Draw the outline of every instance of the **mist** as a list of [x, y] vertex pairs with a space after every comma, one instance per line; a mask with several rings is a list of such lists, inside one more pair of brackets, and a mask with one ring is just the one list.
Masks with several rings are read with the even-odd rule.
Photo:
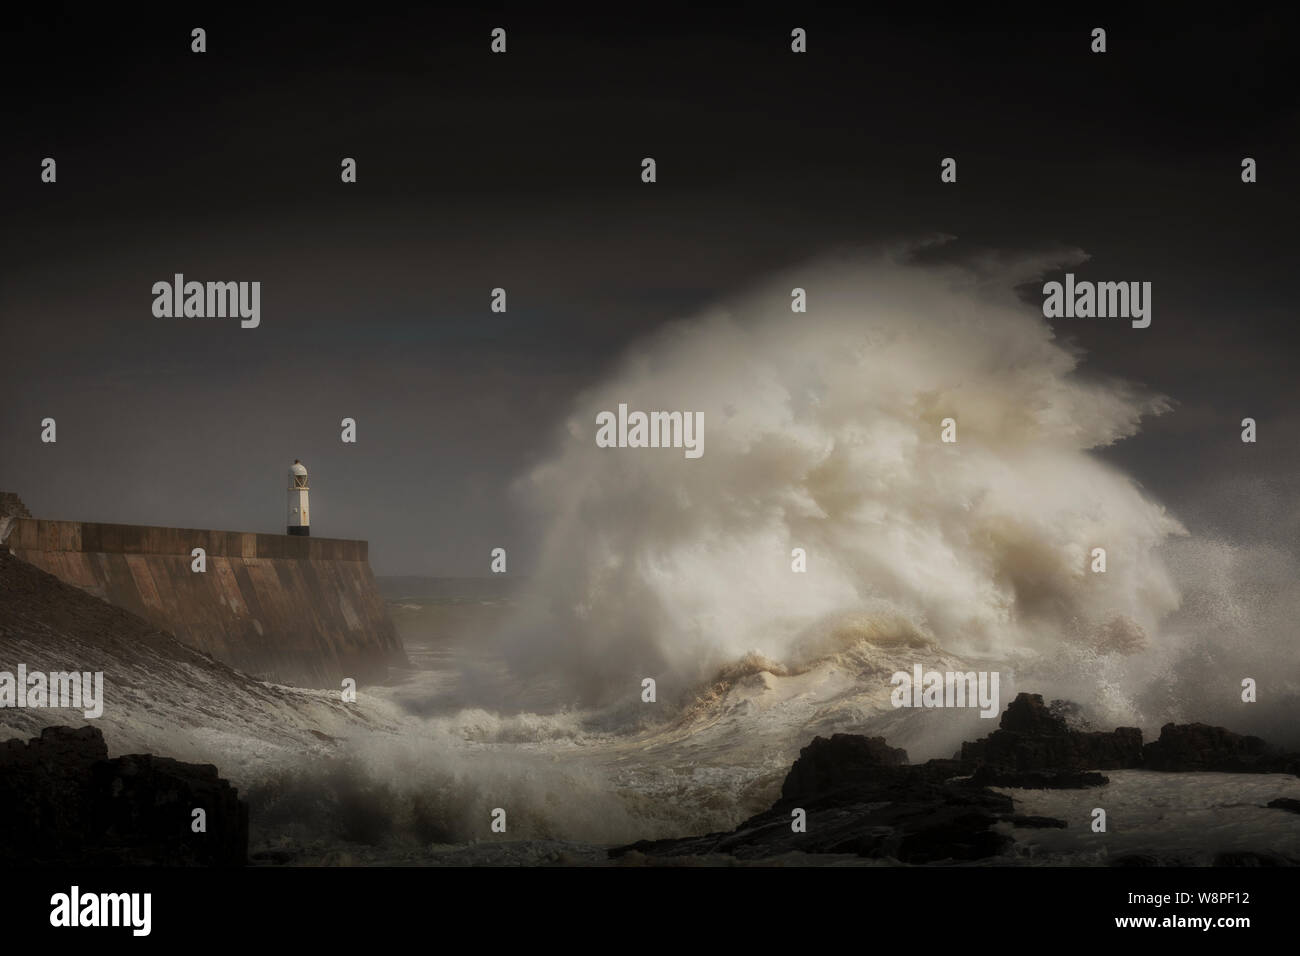
[[[907, 630], [955, 652], [997, 653], [1067, 644], [1145, 648], [1180, 598], [1156, 548], [1184, 528], [1131, 479], [1089, 453], [1137, 434], [1142, 419], [1169, 411], [1170, 401], [1130, 383], [1078, 375], [1082, 359], [1015, 290], [1024, 283], [1083, 260], [1082, 252], [1039, 254], [961, 264], [921, 264], [928, 245], [841, 253], [788, 271], [710, 310], [672, 324], [628, 350], [615, 372], [577, 398], [552, 456], [520, 480], [514, 489], [537, 514], [550, 517], [534, 584], [549, 613], [522, 615], [506, 635], [509, 657], [517, 669], [561, 676], [585, 699], [648, 676], [686, 686], [750, 652], [781, 662], [808, 653], [809, 627], [847, 612], [867, 613], [876, 632]], [[599, 449], [593, 439], [597, 414], [621, 403], [633, 408], [700, 410], [706, 423], [706, 453], [696, 461], [670, 449]], [[1094, 546], [1107, 549], [1107, 573], [1088, 570]], [[808, 313], [791, 312], [791, 289], [807, 290]], [[945, 417], [957, 422], [957, 442], [939, 440]], [[794, 548], [807, 551], [807, 573], [791, 571]]]

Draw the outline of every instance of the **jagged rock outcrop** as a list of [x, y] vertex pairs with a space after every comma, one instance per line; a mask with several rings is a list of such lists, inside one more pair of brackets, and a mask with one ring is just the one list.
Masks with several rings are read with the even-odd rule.
[[17, 494], [10, 492], [0, 492], [0, 518], [10, 517], [17, 518], [30, 518], [31, 514]]
[[1148, 769], [1168, 771], [1260, 772], [1300, 773], [1300, 755], [1282, 753], [1273, 749], [1259, 737], [1237, 734], [1220, 727], [1197, 723], [1178, 725], [1169, 722], [1162, 727], [1159, 739], [1143, 747], [1143, 765]]
[[782, 796], [790, 798], [820, 796], [849, 786], [880, 781], [882, 769], [907, 766], [908, 758], [905, 749], [889, 747], [883, 737], [866, 737], [848, 734], [835, 734], [829, 740], [819, 737], [801, 751], [783, 783]]
[[[962, 768], [952, 760], [910, 765], [904, 750], [889, 747], [883, 739], [838, 733], [829, 739], [818, 737], [803, 749], [783, 784], [781, 799], [768, 810], [742, 823], [735, 831], [679, 840], [647, 841], [610, 851], [616, 857], [633, 850], [651, 856], [729, 854], [741, 859], [770, 857], [792, 852], [853, 854], [917, 864], [949, 860], [973, 860], [994, 856], [1008, 846], [1012, 839], [993, 825], [1014, 815], [1011, 798], [952, 779]], [[806, 813], [808, 832], [795, 832], [792, 825], [796, 809]]]
[[[192, 764], [145, 754], [109, 758], [103, 735], [97, 728], [47, 727], [32, 741], [10, 740], [0, 745], [0, 865], [152, 865], [185, 866], [244, 865], [248, 842], [248, 810], [233, 787], [219, 776], [215, 766]], [[198, 808], [206, 812], [206, 833], [193, 833], [193, 811]]]
[[[1070, 729], [1064, 718], [1044, 704], [1041, 695], [1021, 693], [1010, 703], [1000, 719], [1000, 729], [979, 741], [963, 743], [958, 759], [970, 765], [993, 767], [1004, 771], [1089, 771], [1136, 768], [1143, 764], [1142, 735], [1139, 728], [1122, 727], [1110, 732], [1086, 732]], [[995, 785], [1014, 786], [1042, 786], [1038, 784], [1003, 783]]]
[[[888, 746], [884, 738], [845, 734], [817, 738], [803, 748], [783, 783], [780, 799], [768, 810], [745, 821], [734, 830], [680, 839], [646, 841], [610, 850], [612, 858], [635, 852], [658, 858], [722, 854], [745, 860], [779, 857], [793, 853], [850, 854], [914, 864], [985, 859], [1002, 853], [1012, 841], [1007, 828], [1065, 828], [1067, 822], [1053, 818], [1015, 814], [1012, 798], [989, 788], [1077, 788], [1107, 785], [1102, 769], [1212, 770], [1250, 772], [1294, 768], [1300, 757], [1272, 752], [1262, 740], [1199, 724], [1164, 726], [1160, 740], [1143, 747], [1140, 729], [1120, 727], [1110, 733], [1072, 729], [1066, 717], [1078, 710], [1058, 701], [1046, 707], [1041, 696], [1021, 693], [1007, 706], [997, 731], [979, 741], [964, 743], [957, 758], [911, 765], [904, 750]], [[1273, 865], [1276, 861], [1266, 854], [1223, 854], [1215, 865]], [[1155, 858], [1134, 854], [1116, 860], [1113, 865], [1157, 865]], [[792, 824], [799, 809], [806, 814], [806, 832], [796, 832]], [[1275, 800], [1268, 806], [1293, 811], [1300, 801]]]
[[[1034, 781], [1034, 774], [1046, 774], [1059, 780], [1058, 786], [1078, 786], [1066, 771], [1096, 771], [1112, 769], [1146, 769], [1166, 771], [1266, 772], [1300, 773], [1300, 755], [1280, 752], [1258, 737], [1237, 734], [1224, 728], [1199, 723], [1163, 725], [1159, 739], [1143, 745], [1141, 729], [1122, 726], [1110, 732], [1081, 731], [1070, 728], [1062, 715], [1071, 711], [1067, 704], [1058, 700], [1046, 707], [1041, 696], [1021, 693], [1010, 703], [1000, 719], [1000, 729], [984, 739], [963, 744], [957, 759], [983, 772], [980, 782], [995, 786], [1052, 786]], [[1092, 786], [1100, 784], [1094, 773]]]

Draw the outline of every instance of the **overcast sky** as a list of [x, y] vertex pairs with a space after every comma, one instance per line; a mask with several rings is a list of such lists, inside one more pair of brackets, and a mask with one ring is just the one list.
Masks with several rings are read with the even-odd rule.
[[[843, 246], [951, 233], [953, 256], [1077, 246], [1092, 255], [1079, 276], [1153, 282], [1154, 322], [1141, 332], [1122, 322], [1058, 321], [1057, 331], [1087, 351], [1086, 373], [1124, 376], [1171, 396], [1176, 408], [1108, 452], [1191, 527], [1293, 544], [1300, 537], [1296, 357], [1297, 90], [1287, 24], [1221, 12], [1216, 28], [1172, 25], [1165, 18], [1023, 23], [970, 18], [926, 23], [794, 6], [788, 15], [638, 13], [636, 32], [614, 18], [423, 12], [348, 20], [178, 13], [137, 19], [122, 11], [17, 13], [0, 41], [5, 79], [0, 232], [0, 481], [41, 517], [280, 532], [287, 465], [299, 457], [312, 469], [313, 535], [368, 538], [378, 574], [483, 575], [492, 546], [510, 547], [513, 572], [528, 574], [538, 530], [510, 498], [509, 484], [553, 449], [573, 399], [642, 334], [742, 290], [770, 273]], [[260, 280], [262, 325], [245, 331], [236, 320], [154, 318], [151, 286], [180, 272], [196, 280]], [[1091, 27], [1108, 27], [1108, 53], [1089, 53]], [[509, 53], [489, 54], [489, 30], [507, 28]], [[958, 158], [959, 183], [940, 184], [939, 160]], [[807, 55], [788, 51], [792, 26], [809, 30]], [[1240, 183], [1241, 157], [1258, 159], [1259, 183]], [[1258, 445], [1239, 442], [1242, 417], [1258, 419]], [[358, 183], [339, 182], [342, 157], [358, 159]], [[208, 53], [189, 52], [193, 26], [207, 27]], [[339, 442], [342, 417], [357, 419], [358, 444]], [[488, 311], [491, 288], [507, 289], [508, 313]], [[658, 160], [658, 183], [640, 182], [642, 157]], [[42, 418], [58, 420], [58, 443], [40, 443]], [[39, 182], [43, 157], [57, 159], [57, 184]]]

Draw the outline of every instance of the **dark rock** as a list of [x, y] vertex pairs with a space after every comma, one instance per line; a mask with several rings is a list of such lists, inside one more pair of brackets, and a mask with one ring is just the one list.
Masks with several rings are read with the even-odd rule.
[[101, 733], [93, 728], [50, 727], [43, 730], [40, 737], [28, 742], [15, 739], [0, 745], [0, 858], [22, 861], [16, 848], [27, 842], [42, 843], [50, 839], [61, 839], [74, 844], [89, 840], [93, 825], [82, 796], [96, 763], [107, 760], [107, 748]]
[[1142, 762], [1142, 737], [1139, 728], [1118, 728], [1111, 732], [1081, 732], [1070, 729], [1064, 717], [1045, 706], [1041, 696], [1021, 693], [1009, 704], [1000, 721], [1000, 729], [976, 742], [963, 744], [958, 758], [972, 767], [983, 765], [1017, 771], [1126, 769], [1140, 766]]
[[[803, 749], [783, 784], [781, 799], [769, 810], [745, 821], [733, 831], [677, 840], [646, 841], [609, 851], [614, 858], [633, 851], [656, 857], [728, 854], [746, 860], [793, 852], [853, 854], [917, 864], [949, 860], [982, 859], [1000, 853], [1013, 841], [992, 827], [1012, 814], [1014, 804], [1008, 797], [952, 779], [963, 770], [955, 761], [932, 761], [919, 766], [909, 766], [905, 750], [888, 747], [882, 739], [836, 733], [831, 739], [817, 738]], [[807, 833], [792, 831], [793, 810], [802, 809], [807, 815]]]
[[1300, 800], [1288, 798], [1278, 798], [1269, 802], [1266, 806], [1269, 808], [1283, 809], [1295, 813], [1300, 813]]
[[945, 808], [935, 813], [931, 813], [924, 825], [905, 831], [896, 848], [889, 855], [908, 863], [926, 863], [944, 860], [974, 860], [997, 856], [1014, 841], [991, 828], [1000, 818], [983, 813], [954, 811]]
[[1271, 749], [1260, 737], [1236, 734], [1221, 727], [1199, 723], [1181, 724], [1168, 723], [1163, 726], [1158, 740], [1146, 745], [1143, 752], [1145, 766], [1150, 769], [1166, 771], [1273, 772], [1295, 773], [1300, 760], [1297, 755], [1280, 753]]
[[100, 731], [89, 726], [79, 728], [63, 727], [46, 727], [39, 737], [28, 741], [13, 739], [0, 744], [0, 768], [11, 771], [33, 770], [38, 768], [52, 775], [79, 774], [97, 762], [108, 760], [107, 746]]
[[906, 750], [888, 747], [883, 737], [866, 737], [848, 734], [835, 734], [829, 739], [817, 737], [802, 750], [790, 770], [782, 787], [782, 796], [810, 798], [862, 783], [881, 780], [881, 769], [901, 767], [908, 764]]
[[985, 765], [980, 767], [971, 778], [971, 782], [978, 786], [1035, 789], [1080, 789], [1109, 785], [1109, 778], [1097, 772], [1068, 770], [1058, 771], [1035, 770], [1031, 771], [1011, 771]]
[[950, 860], [972, 860], [997, 855], [1013, 841], [991, 827], [1012, 813], [1012, 800], [987, 791], [930, 784], [917, 775], [911, 780], [900, 780], [880, 790], [862, 789], [853, 800], [842, 790], [839, 800], [807, 802], [807, 833], [794, 833], [791, 825], [796, 804], [783, 800], [770, 810], [749, 819], [731, 832], [674, 840], [644, 841], [609, 851], [612, 858], [633, 851], [659, 857], [729, 854], [745, 860], [799, 852], [819, 854], [852, 854], [918, 864]]
[[1116, 867], [1156, 867], [1161, 865], [1161, 861], [1157, 857], [1144, 854], [1131, 854], [1123, 856], [1111, 860], [1110, 865]]
[[1014, 827], [1021, 828], [1067, 828], [1066, 821], [1050, 817], [1027, 815], [1017, 815], [1010, 818], [1010, 822]]
[[[96, 728], [51, 727], [29, 742], [13, 740], [0, 746], [0, 864], [18, 865], [242, 865], [246, 858], [248, 834], [247, 807], [212, 765], [195, 765], [150, 755], [129, 755], [109, 760], [103, 734]], [[197, 808], [205, 809], [207, 833], [192, 833], [192, 811]]]
[[999, 725], [1001, 730], [1024, 734], [1047, 735], [1061, 735], [1069, 733], [1069, 729], [1064, 718], [1053, 713], [1043, 702], [1041, 695], [1020, 693], [1007, 707], [1000, 718]]

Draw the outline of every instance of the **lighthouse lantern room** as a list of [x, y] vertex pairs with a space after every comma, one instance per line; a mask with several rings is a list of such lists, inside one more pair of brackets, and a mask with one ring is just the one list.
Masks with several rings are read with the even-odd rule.
[[296, 458], [289, 471], [288, 506], [287, 534], [292, 535], [306, 536], [310, 535], [308, 505], [308, 471]]

